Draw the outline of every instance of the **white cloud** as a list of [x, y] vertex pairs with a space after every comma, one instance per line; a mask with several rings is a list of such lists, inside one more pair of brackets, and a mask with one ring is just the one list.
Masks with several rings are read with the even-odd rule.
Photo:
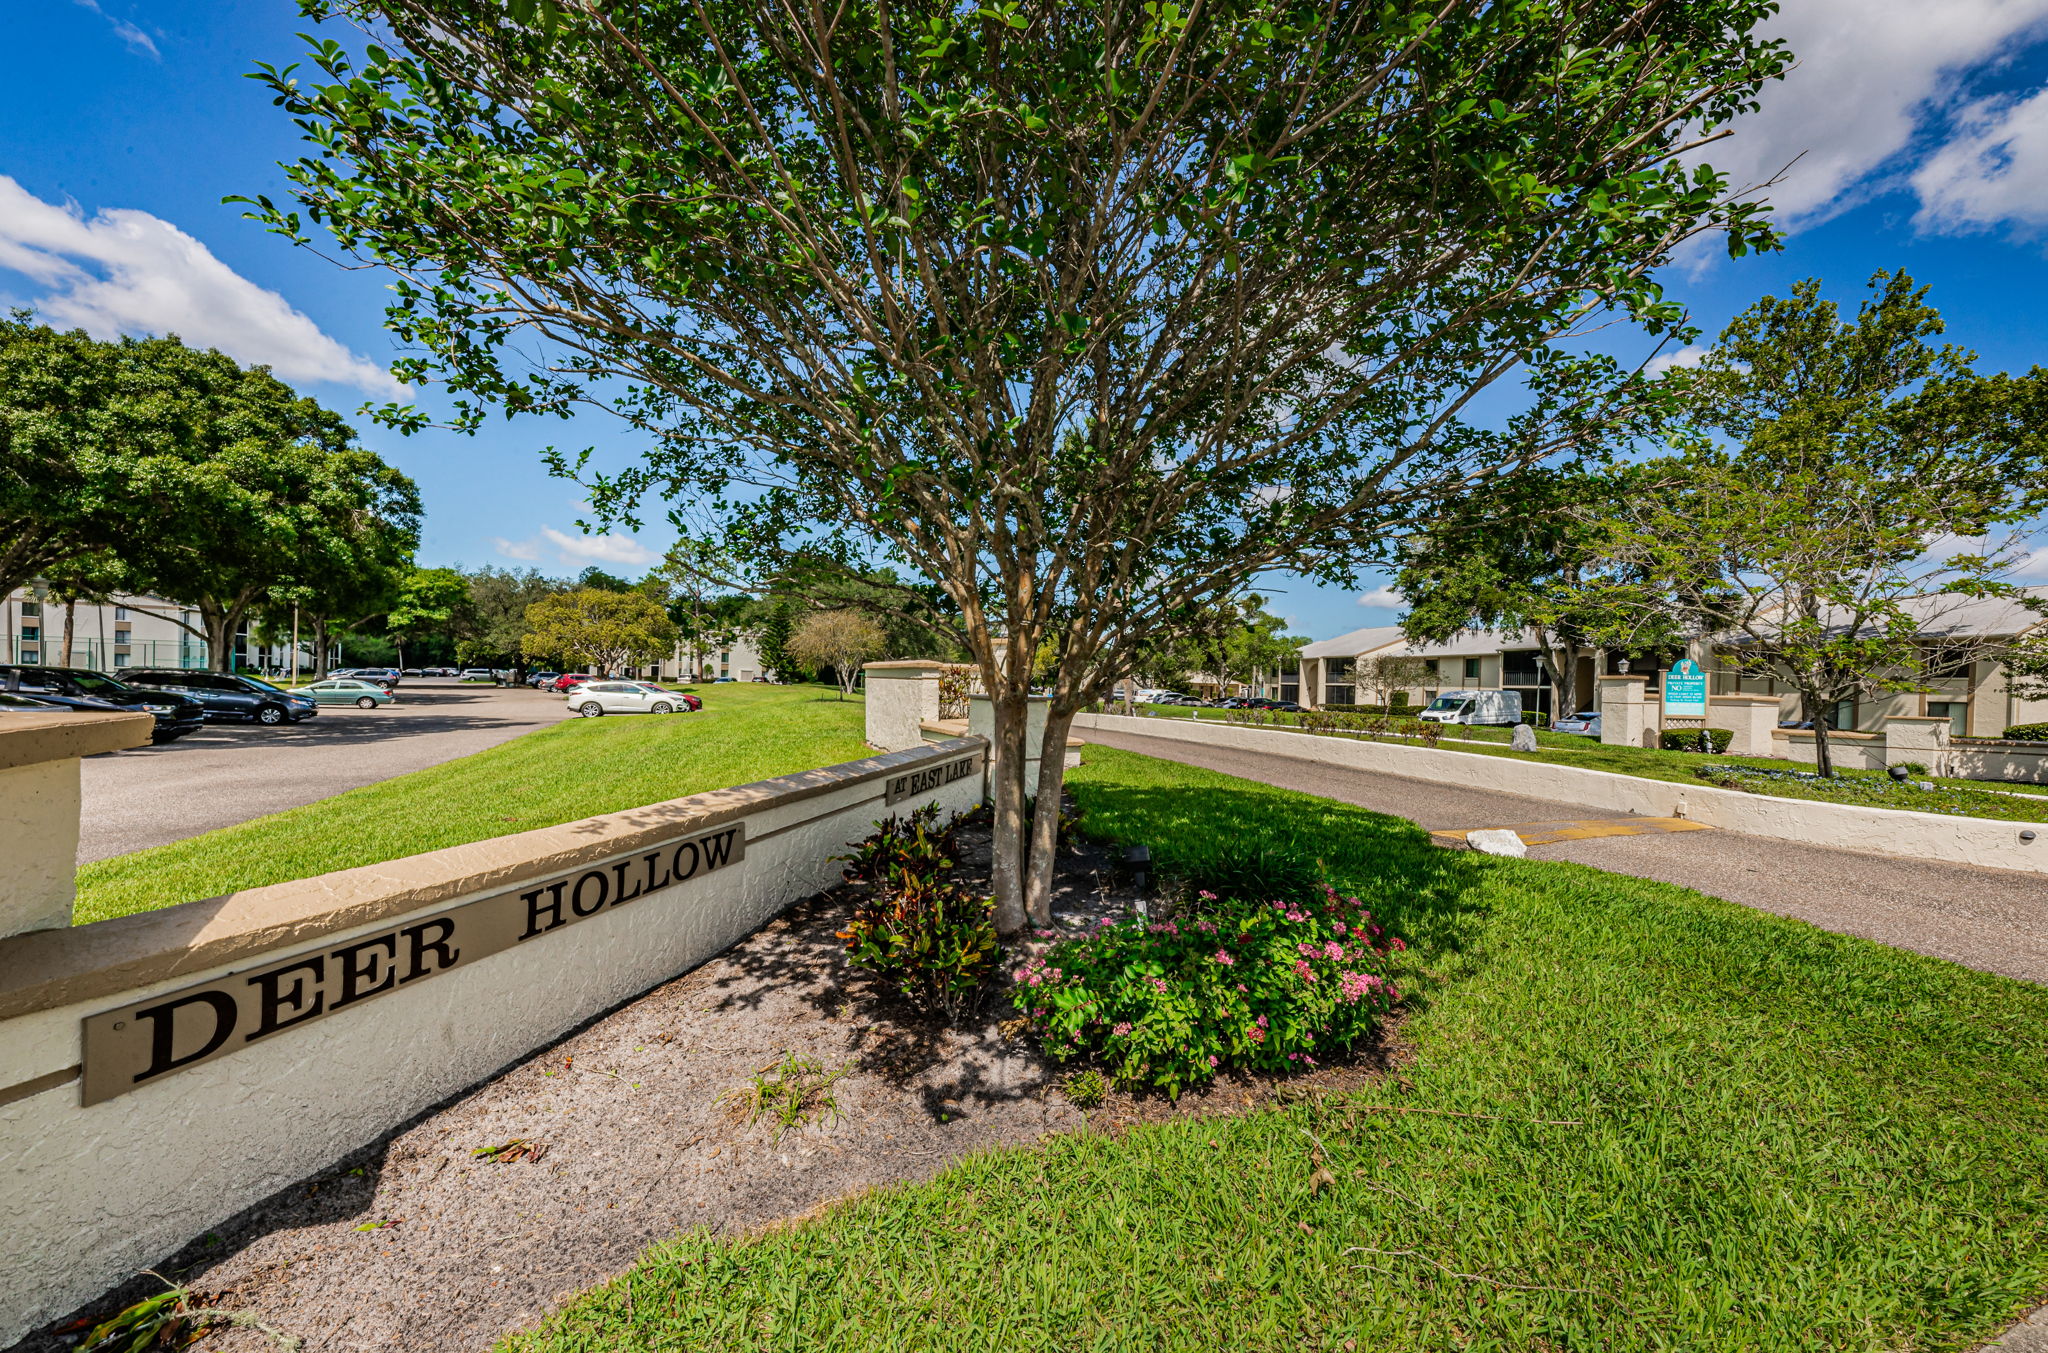
[[201, 242], [166, 221], [138, 210], [104, 209], [89, 219], [77, 207], [42, 202], [9, 177], [0, 176], [0, 270], [14, 271], [47, 289], [33, 304], [42, 319], [62, 327], [78, 327], [95, 336], [175, 333], [194, 346], [216, 348], [243, 363], [268, 365], [285, 381], [333, 383], [396, 399], [411, 392], [384, 369], [340, 344], [275, 292], [259, 287], [227, 267]]
[[1958, 135], [1927, 159], [1911, 179], [1922, 204], [1914, 222], [1922, 228], [1946, 233], [1982, 229], [2003, 222], [2036, 231], [2048, 225], [2048, 89], [2026, 98], [1997, 98], [1974, 101], [1958, 117]]
[[499, 554], [512, 559], [529, 562], [537, 560], [540, 556], [540, 545], [534, 541], [515, 542], [502, 538], [494, 538], [494, 547]]
[[1786, 40], [1798, 63], [1785, 79], [1762, 90], [1759, 111], [1736, 122], [1734, 137], [1706, 148], [1702, 157], [1730, 173], [1738, 185], [1761, 183], [1799, 159], [1769, 194], [1785, 224], [1809, 224], [1855, 204], [1925, 131], [1927, 122], [1962, 99], [1961, 79], [1975, 69], [2005, 56], [2048, 26], [2047, 0], [1794, 0], [1765, 25], [1768, 35]]
[[1645, 373], [1652, 377], [1660, 376], [1675, 368], [1696, 366], [1707, 355], [1708, 349], [1699, 345], [1687, 345], [1675, 351], [1660, 354], [1651, 358], [1645, 365]]
[[1404, 596], [1392, 586], [1384, 584], [1358, 596], [1357, 601], [1360, 606], [1370, 608], [1386, 608], [1393, 609], [1402, 607], [1406, 604]]
[[574, 536], [544, 525], [539, 534], [553, 546], [564, 564], [606, 563], [630, 566], [645, 566], [656, 562], [661, 558], [660, 554], [642, 545], [630, 536], [618, 533], [589, 536]]
[[131, 50], [155, 60], [161, 60], [161, 54], [151, 36], [135, 24], [106, 12], [96, 0], [75, 0], [75, 3], [105, 20], [114, 32]]

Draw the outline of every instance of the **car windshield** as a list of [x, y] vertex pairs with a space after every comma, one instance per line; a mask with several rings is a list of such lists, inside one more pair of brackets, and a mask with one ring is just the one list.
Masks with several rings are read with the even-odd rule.
[[88, 695], [110, 699], [127, 698], [142, 694], [134, 688], [101, 674], [89, 672], [71, 672], [69, 676], [71, 681]]
[[1469, 697], [1444, 695], [1436, 698], [1427, 708], [1432, 711], [1445, 711], [1464, 708], [1469, 702]]

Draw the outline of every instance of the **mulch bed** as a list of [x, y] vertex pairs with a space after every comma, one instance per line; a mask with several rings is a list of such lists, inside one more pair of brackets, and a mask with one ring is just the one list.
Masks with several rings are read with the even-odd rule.
[[[1007, 1011], [998, 997], [970, 1028], [950, 1029], [893, 1004], [845, 962], [837, 936], [852, 898], [844, 888], [805, 901], [724, 954], [611, 1012], [327, 1171], [262, 1201], [157, 1267], [212, 1306], [247, 1311], [312, 1352], [487, 1349], [502, 1334], [531, 1324], [573, 1294], [626, 1268], [646, 1245], [691, 1228], [741, 1234], [874, 1187], [927, 1178], [966, 1153], [1084, 1130], [1115, 1132], [1171, 1117], [1235, 1112], [1361, 1085], [1387, 1067], [1393, 1040], [1357, 1060], [1286, 1081], [1234, 1076], [1178, 1100], [1119, 1092], [1085, 1116], [1056, 1090], [1061, 1070], [1002, 1028]], [[770, 1122], [742, 1123], [721, 1099], [791, 1053], [847, 1073], [832, 1086], [839, 1116], [778, 1135]], [[1062, 851], [1054, 916], [1064, 932], [1125, 912], [1134, 900], [1102, 849], [1083, 842]], [[82, 1324], [163, 1289], [142, 1276], [11, 1351], [49, 1353], [75, 1347]], [[960, 835], [962, 881], [987, 878], [988, 830], [969, 826]], [[272, 1351], [277, 1343], [253, 1329], [216, 1329], [200, 1348]]]

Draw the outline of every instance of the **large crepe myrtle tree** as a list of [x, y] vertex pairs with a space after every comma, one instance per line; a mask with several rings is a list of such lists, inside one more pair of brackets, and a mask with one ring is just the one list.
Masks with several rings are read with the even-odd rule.
[[[613, 410], [650, 434], [645, 461], [606, 475], [565, 454], [599, 511], [627, 519], [648, 494], [706, 510], [724, 543], [765, 577], [787, 551], [909, 569], [936, 582], [994, 707], [994, 886], [1003, 930], [1048, 917], [1062, 759], [1046, 756], [1037, 786], [1024, 784], [1026, 704], [1035, 658], [1052, 649], [1048, 738], [1108, 687], [1149, 632], [1277, 567], [1341, 579], [1437, 501], [1642, 413], [1655, 384], [1559, 341], [1615, 316], [1670, 335], [1684, 324], [1651, 275], [1679, 242], [1721, 229], [1737, 253], [1770, 242], [1760, 211], [1694, 155], [1788, 60], [1753, 31], [1769, 0], [1386, 0], [1382, 3], [789, 0], [301, 0], [310, 17], [362, 25], [313, 37], [306, 65], [259, 70], [314, 147], [290, 169], [296, 201], [253, 199], [254, 215], [302, 242], [324, 227], [343, 252], [396, 274], [390, 325], [420, 353], [398, 365], [407, 380], [445, 382], [465, 426], [498, 409], [563, 415], [583, 403]], [[1466, 419], [1473, 398], [1504, 377], [1520, 379], [1520, 416], [1488, 431]]]

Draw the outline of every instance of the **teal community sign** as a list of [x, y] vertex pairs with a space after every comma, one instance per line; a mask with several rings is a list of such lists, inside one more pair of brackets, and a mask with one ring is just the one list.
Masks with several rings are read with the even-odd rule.
[[1706, 677], [1697, 663], [1689, 657], [1676, 663], [1665, 676], [1662, 693], [1662, 706], [1665, 717], [1691, 717], [1704, 718], [1707, 712]]

